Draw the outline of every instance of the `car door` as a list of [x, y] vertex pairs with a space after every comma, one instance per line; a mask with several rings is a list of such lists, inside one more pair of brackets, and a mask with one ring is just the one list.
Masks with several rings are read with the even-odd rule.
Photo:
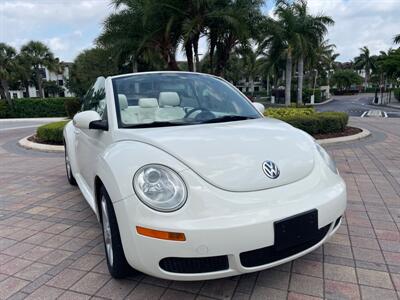
[[[96, 174], [96, 166], [100, 153], [102, 153], [105, 148], [110, 137], [109, 131], [90, 129], [82, 129], [75, 127], [75, 136], [76, 140], [75, 147], [78, 170], [80, 182], [93, 196], [94, 194], [94, 181]], [[91, 110], [97, 111], [103, 119], [107, 119], [107, 112], [105, 82], [105, 77], [99, 77], [84, 98], [84, 101], [82, 111]]]

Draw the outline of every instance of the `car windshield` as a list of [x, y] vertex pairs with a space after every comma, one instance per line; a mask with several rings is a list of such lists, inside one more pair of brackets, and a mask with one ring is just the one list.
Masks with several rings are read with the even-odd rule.
[[114, 78], [113, 83], [119, 126], [125, 128], [134, 128], [188, 125], [218, 122], [238, 121], [242, 120], [260, 118], [260, 115], [253, 105], [233, 87], [223, 80], [209, 75], [184, 73], [154, 73], [150, 74], [134, 75]]

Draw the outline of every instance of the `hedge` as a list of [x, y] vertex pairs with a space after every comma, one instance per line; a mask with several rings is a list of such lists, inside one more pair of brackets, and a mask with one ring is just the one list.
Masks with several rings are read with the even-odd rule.
[[394, 94], [394, 97], [398, 100], [400, 101], [400, 88], [395, 89], [393, 90]]
[[[315, 91], [313, 89], [303, 88], [303, 93], [302, 91], [303, 97], [303, 103], [310, 103], [311, 99], [311, 95], [315, 95], [314, 101], [315, 103], [319, 103], [325, 100], [326, 100], [326, 95], [322, 96], [322, 91], [320, 88], [316, 88]], [[285, 90], [283, 89], [276, 89], [272, 90], [272, 95], [276, 97], [276, 102], [283, 101], [284, 101], [285, 97]], [[291, 102], [296, 103], [297, 99], [297, 90], [291, 90]]]
[[81, 104], [80, 100], [76, 98], [73, 98], [69, 100], [64, 102], [65, 111], [66, 111], [68, 118], [72, 119], [76, 113], [80, 111], [81, 109]]
[[64, 126], [70, 121], [68, 120], [64, 121], [55, 122], [43, 125], [37, 128], [36, 135], [36, 137], [39, 142], [55, 144], [63, 144], [63, 132]]
[[66, 106], [71, 102], [76, 103], [80, 101], [76, 98], [52, 98], [38, 99], [27, 98], [23, 99], [13, 99], [14, 107], [14, 111], [9, 107], [4, 100], [0, 100], [0, 118], [24, 118], [47, 117], [64, 117], [68, 115], [66, 110]]
[[265, 113], [265, 115], [271, 117], [279, 119], [288, 123], [295, 127], [300, 129], [310, 134], [322, 134], [339, 132], [343, 132], [347, 126], [348, 120], [348, 114], [341, 112], [317, 112], [312, 108], [302, 108], [298, 109], [294, 108], [269, 108]]
[[348, 89], [342, 90], [336, 89], [332, 89], [332, 91], [331, 91], [333, 95], [352, 95], [360, 93], [358, 89]]

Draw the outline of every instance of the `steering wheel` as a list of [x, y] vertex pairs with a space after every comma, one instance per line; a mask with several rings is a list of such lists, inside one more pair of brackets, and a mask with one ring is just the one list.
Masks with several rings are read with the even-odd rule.
[[184, 117], [187, 118], [195, 112], [197, 111], [201, 111], [200, 112], [195, 118], [196, 121], [202, 121], [210, 119], [215, 118], [215, 117], [214, 113], [213, 113], [207, 109], [199, 107], [189, 110]]

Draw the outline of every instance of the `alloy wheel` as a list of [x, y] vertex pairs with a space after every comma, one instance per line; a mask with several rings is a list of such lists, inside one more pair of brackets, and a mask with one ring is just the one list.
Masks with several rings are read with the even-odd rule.
[[113, 264], [113, 256], [112, 239], [112, 235], [111, 230], [108, 213], [107, 209], [107, 205], [105, 197], [103, 196], [101, 200], [102, 220], [103, 232], [104, 236], [104, 240], [106, 251], [107, 257], [110, 265], [112, 266]]

